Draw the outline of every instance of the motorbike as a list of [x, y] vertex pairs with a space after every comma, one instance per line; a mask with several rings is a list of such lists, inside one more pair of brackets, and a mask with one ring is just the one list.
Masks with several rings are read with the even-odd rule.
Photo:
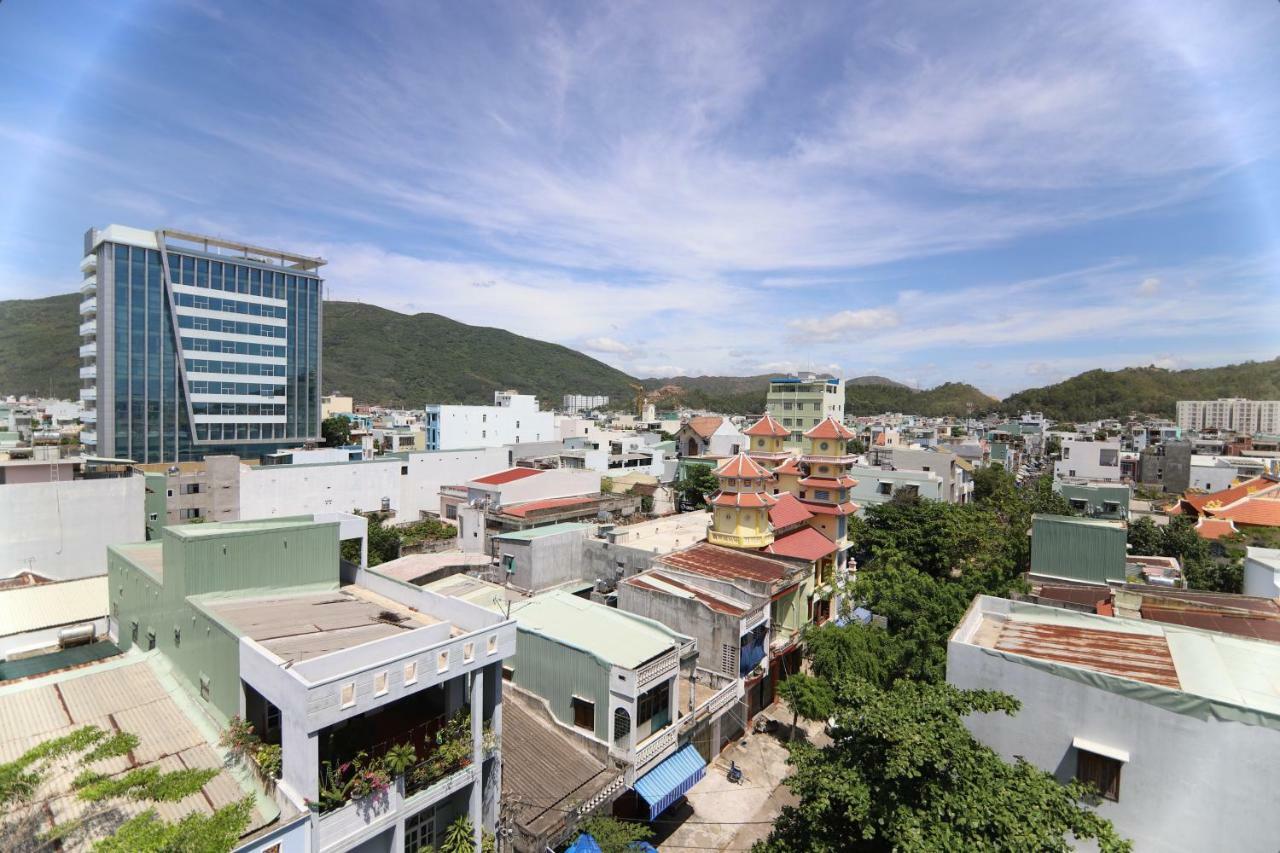
[[727, 779], [732, 783], [741, 785], [744, 777], [741, 768], [738, 768], [735, 762], [731, 761], [730, 767], [727, 773]]

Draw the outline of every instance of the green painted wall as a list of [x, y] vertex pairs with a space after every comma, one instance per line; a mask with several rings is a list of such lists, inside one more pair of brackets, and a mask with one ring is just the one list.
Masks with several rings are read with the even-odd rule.
[[[208, 614], [192, 596], [259, 595], [286, 588], [338, 588], [338, 524], [297, 521], [187, 525], [161, 529], [162, 542], [108, 549], [108, 572], [112, 616], [116, 619], [122, 649], [134, 646], [132, 623], [138, 622], [137, 644], [148, 649], [150, 631], [155, 634], [155, 647], [173, 662], [176, 669], [188, 681], [192, 695], [207, 703], [214, 716], [228, 717], [240, 712], [239, 639], [236, 632]], [[139, 549], [152, 549], [163, 556], [162, 580], [128, 558]], [[208, 700], [201, 698], [200, 681], [203, 676], [209, 680]]]
[[587, 652], [556, 642], [534, 632], [520, 629], [518, 633], [517, 652], [507, 665], [514, 667], [513, 683], [547, 700], [553, 714], [563, 723], [572, 726], [574, 722], [572, 699], [574, 695], [595, 703], [595, 736], [602, 741], [609, 741], [609, 682], [611, 667]]
[[1110, 580], [1124, 581], [1127, 532], [1123, 525], [1113, 522], [1097, 522], [1065, 516], [1038, 515], [1033, 517], [1031, 569], [1033, 573], [1102, 584]]
[[[1065, 483], [1055, 483], [1054, 488], [1067, 500], [1083, 500], [1087, 502], [1086, 514], [1093, 517], [1117, 518], [1126, 518], [1129, 510], [1131, 494], [1129, 486], [1123, 484], [1109, 485], [1089, 485]], [[1118, 503], [1121, 511], [1108, 514], [1104, 512], [1104, 504], [1109, 501]]]

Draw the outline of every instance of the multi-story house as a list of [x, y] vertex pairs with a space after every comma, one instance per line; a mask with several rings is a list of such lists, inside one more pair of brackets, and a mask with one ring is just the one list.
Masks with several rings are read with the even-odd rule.
[[426, 450], [452, 450], [546, 441], [557, 439], [554, 413], [540, 410], [536, 396], [520, 394], [513, 390], [495, 392], [493, 406], [432, 404], [425, 407], [423, 422], [425, 433]]
[[[281, 808], [310, 815], [299, 850], [415, 850], [440, 843], [448, 826], [460, 815], [470, 818], [479, 850], [482, 829], [495, 829], [500, 765], [502, 661], [515, 654], [515, 625], [499, 613], [360, 569], [349, 584], [340, 579], [339, 540], [363, 535], [359, 516], [328, 522], [305, 517], [267, 521], [212, 523], [164, 528], [160, 541], [118, 546], [109, 549], [110, 632], [120, 648], [164, 655], [196, 704], [216, 720], [244, 719], [263, 742], [282, 749], [275, 794]], [[384, 789], [356, 796], [353, 775], [380, 766], [387, 753], [408, 746], [414, 753], [409, 767], [399, 774], [386, 772]]]
[[1097, 441], [1090, 439], [1068, 438], [1061, 442], [1061, 458], [1056, 461], [1054, 469], [1055, 479], [1078, 480], [1100, 482], [1120, 482], [1122, 478], [1120, 440], [1116, 439]]
[[789, 440], [797, 443], [801, 441], [802, 434], [828, 418], [832, 418], [839, 422], [843, 420], [845, 401], [844, 381], [840, 379], [819, 377], [812, 374], [771, 379], [766, 398], [766, 407], [790, 431]]
[[318, 273], [325, 260], [176, 230], [146, 230], [113, 225], [85, 233], [80, 307], [81, 440], [92, 454], [125, 458], [141, 463], [197, 460], [212, 452], [252, 456], [319, 439], [323, 282]]

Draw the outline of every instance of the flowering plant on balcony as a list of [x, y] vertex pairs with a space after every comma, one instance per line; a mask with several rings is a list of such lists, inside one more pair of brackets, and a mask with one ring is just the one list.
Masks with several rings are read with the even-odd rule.
[[318, 799], [315, 803], [308, 803], [323, 813], [340, 807], [352, 799], [358, 799], [384, 792], [390, 787], [392, 776], [383, 758], [371, 758], [362, 750], [353, 758], [334, 767], [330, 761], [323, 762], [323, 770]]
[[470, 764], [472, 760], [471, 725], [471, 718], [468, 710], [461, 710], [442, 727], [435, 736], [436, 747], [426, 759], [418, 764], [411, 772], [410, 779], [416, 789], [424, 788]]

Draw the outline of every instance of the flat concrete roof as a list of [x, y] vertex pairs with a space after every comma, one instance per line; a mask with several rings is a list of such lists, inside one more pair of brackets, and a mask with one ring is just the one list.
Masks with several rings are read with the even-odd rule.
[[329, 592], [204, 601], [203, 605], [208, 611], [244, 636], [256, 641], [282, 659], [299, 661], [354, 647], [429, 625], [438, 624], [440, 620], [359, 587], [352, 586]]
[[163, 558], [163, 543], [158, 540], [149, 542], [125, 544], [113, 546], [116, 551], [136, 566], [146, 571], [157, 579], [162, 579], [164, 571]]
[[576, 522], [563, 522], [560, 523], [542, 526], [520, 531], [507, 532], [493, 536], [492, 538], [502, 540], [522, 540], [527, 541], [568, 532], [591, 530], [593, 525]]
[[492, 565], [493, 561], [491, 557], [485, 554], [467, 553], [457, 549], [447, 551], [406, 555], [391, 561], [380, 564], [370, 570], [378, 574], [409, 582], [455, 567], [482, 567]]
[[673, 515], [635, 524], [614, 527], [610, 540], [619, 545], [659, 554], [665, 554], [704, 541], [706, 536], [710, 513], [704, 510]]

